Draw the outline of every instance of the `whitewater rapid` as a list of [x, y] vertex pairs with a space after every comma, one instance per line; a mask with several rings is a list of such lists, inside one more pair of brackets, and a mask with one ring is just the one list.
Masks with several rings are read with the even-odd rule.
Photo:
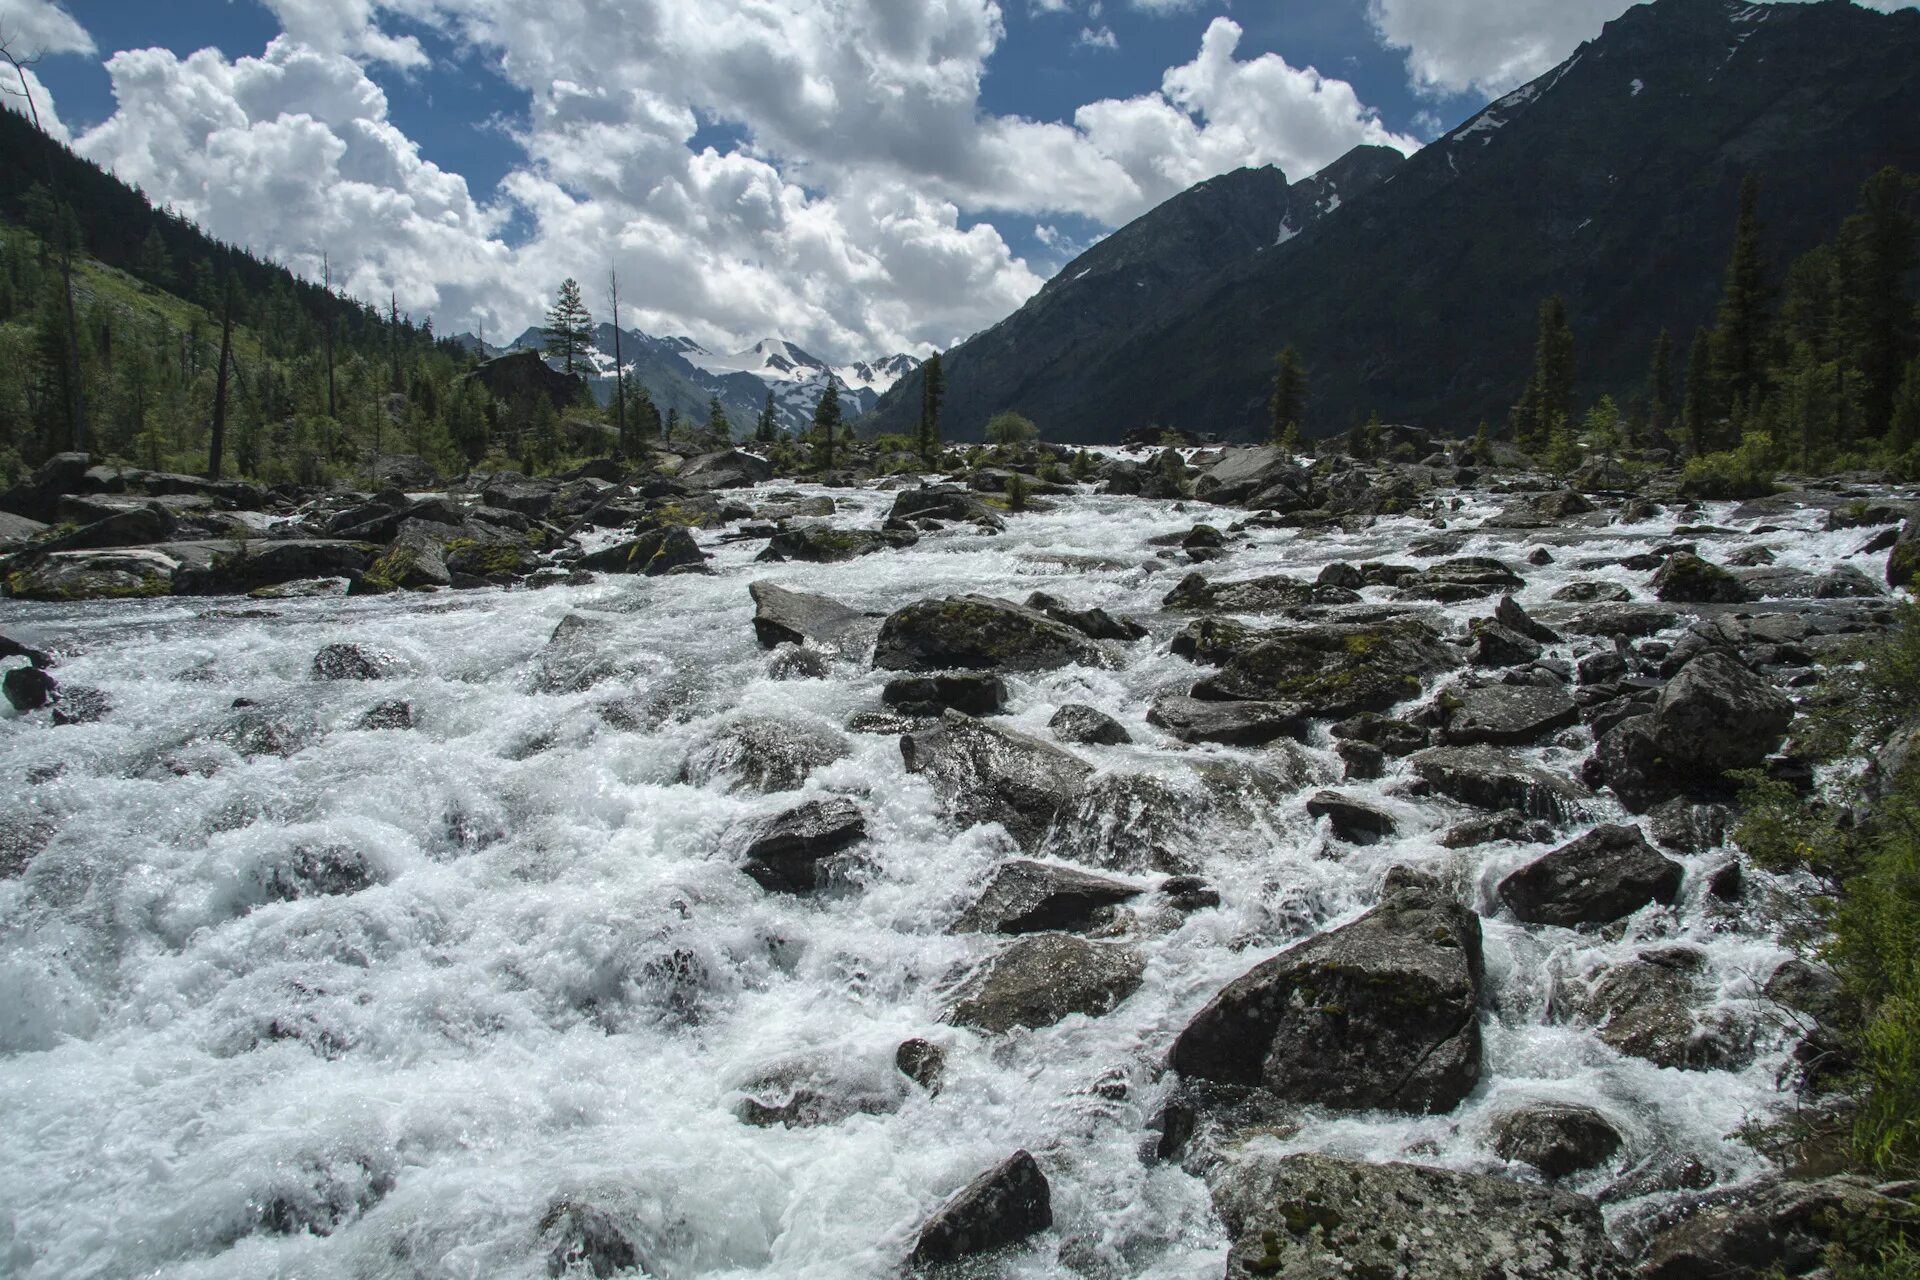
[[[730, 715], [770, 713], [835, 729], [878, 706], [885, 675], [841, 664], [825, 679], [775, 679], [753, 633], [747, 584], [760, 577], [876, 612], [958, 591], [1022, 599], [1035, 589], [1149, 623], [1123, 668], [1012, 676], [1009, 726], [1041, 736], [1060, 704], [1085, 702], [1117, 716], [1140, 746], [1073, 748], [1093, 765], [1184, 773], [1197, 758], [1255, 759], [1258, 750], [1179, 747], [1144, 721], [1153, 694], [1199, 675], [1165, 646], [1185, 620], [1157, 614], [1159, 600], [1192, 565], [1158, 558], [1148, 539], [1238, 513], [1125, 498], [1070, 497], [994, 536], [957, 530], [840, 565], [753, 564], [760, 543], [702, 534], [715, 574], [425, 596], [0, 606], [0, 627], [56, 648], [61, 681], [103, 689], [113, 712], [96, 723], [53, 727], [43, 715], [0, 720], [0, 828], [43, 845], [21, 876], [0, 881], [0, 1272], [23, 1277], [535, 1277], [547, 1274], [539, 1218], [559, 1198], [601, 1205], [630, 1228], [669, 1279], [774, 1276], [820, 1280], [893, 1274], [933, 1207], [1019, 1146], [1035, 1152], [1051, 1179], [1055, 1226], [1006, 1263], [1006, 1276], [1217, 1277], [1227, 1254], [1203, 1181], [1150, 1157], [1168, 1044], [1219, 986], [1290, 943], [1360, 913], [1396, 862], [1441, 872], [1490, 914], [1494, 883], [1544, 850], [1507, 842], [1454, 852], [1437, 838], [1469, 811], [1393, 793], [1406, 768], [1342, 788], [1395, 814], [1400, 835], [1365, 849], [1334, 843], [1294, 794], [1253, 829], [1195, 833], [1220, 906], [1134, 940], [1147, 958], [1144, 985], [1110, 1014], [992, 1038], [938, 1022], [953, 980], [1004, 940], [947, 931], [1012, 845], [997, 829], [953, 830], [891, 736], [849, 734], [853, 753], [776, 796], [680, 782], [688, 752]], [[1724, 1185], [1766, 1168], [1734, 1131], [1792, 1104], [1777, 1084], [1791, 1039], [1758, 987], [1789, 952], [1768, 912], [1707, 905], [1700, 883], [1726, 852], [1691, 856], [1681, 904], [1642, 910], [1617, 931], [1531, 930], [1488, 916], [1484, 1082], [1456, 1111], [1432, 1117], [1309, 1111], [1280, 1147], [1504, 1172], [1486, 1137], [1492, 1119], [1521, 1100], [1570, 1099], [1598, 1107], [1626, 1138], [1628, 1165], [1694, 1162]], [[1721, 1010], [1751, 1029], [1760, 1051], [1739, 1071], [1678, 1071], [1622, 1056], [1556, 1015], [1554, 987], [1657, 940], [1698, 944]], [[796, 1062], [889, 1089], [895, 1046], [918, 1035], [948, 1048], [944, 1089], [910, 1090], [898, 1110], [814, 1128], [752, 1128], [734, 1114], [744, 1083]], [[738, 869], [752, 823], [822, 794], [858, 797], [872, 838], [839, 885], [812, 899], [765, 892]], [[1495, 554], [1526, 573], [1529, 609], [1575, 577], [1616, 581], [1646, 598], [1646, 572], [1572, 569], [1573, 561], [1645, 551], [1673, 528], [1669, 516], [1637, 526], [1471, 535], [1457, 554]], [[1418, 513], [1354, 534], [1259, 529], [1209, 576], [1314, 575], [1329, 561], [1399, 560], [1434, 527]], [[278, 901], [261, 888], [298, 850], [359, 850], [378, 883], [358, 892]], [[1763, 540], [1788, 568], [1826, 569], [1865, 541], [1803, 510]], [[605, 678], [582, 692], [553, 692], [548, 637], [570, 613], [597, 621], [589, 647]], [[316, 682], [315, 652], [345, 641], [393, 656], [390, 680]], [[798, 487], [841, 503], [835, 526], [877, 526], [892, 495]], [[368, 709], [397, 698], [413, 704], [413, 729], [356, 728]], [[1592, 740], [1575, 729], [1533, 754], [1570, 769]], [[1451, 527], [1474, 526], [1499, 500], [1462, 493]], [[1619, 1163], [1566, 1184], [1591, 1191], [1620, 1178]], [[268, 1228], [289, 1217], [331, 1223], [329, 1234]], [[1309, 751], [1333, 785], [1339, 764], [1324, 739]], [[1487, 600], [1438, 610], [1459, 631]], [[287, 753], [254, 752], [263, 724]], [[1685, 520], [1724, 522], [1721, 505]], [[1524, 564], [1540, 544], [1557, 563]]]

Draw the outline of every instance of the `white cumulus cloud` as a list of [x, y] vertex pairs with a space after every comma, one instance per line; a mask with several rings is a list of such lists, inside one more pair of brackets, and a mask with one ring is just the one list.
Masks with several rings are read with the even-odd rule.
[[0, 0], [0, 39], [4, 39], [10, 52], [17, 58], [24, 59], [41, 54], [90, 53], [96, 51], [92, 36], [61, 5], [48, 0]]

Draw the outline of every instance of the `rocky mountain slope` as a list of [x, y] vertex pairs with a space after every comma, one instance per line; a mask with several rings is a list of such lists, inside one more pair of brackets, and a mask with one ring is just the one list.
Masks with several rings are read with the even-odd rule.
[[[1069, 306], [1084, 259], [1008, 321], [947, 353], [949, 431], [965, 437], [1001, 407], [1026, 412], [1057, 440], [1102, 441], [1149, 422], [1244, 436], [1260, 431], [1275, 351], [1294, 343], [1310, 373], [1309, 434], [1331, 434], [1368, 413], [1454, 431], [1503, 418], [1527, 376], [1536, 301], [1553, 291], [1565, 294], [1577, 342], [1580, 397], [1638, 389], [1657, 330], [1671, 328], [1683, 349], [1693, 327], [1710, 321], [1731, 238], [1740, 179], [1759, 175], [1766, 246], [1777, 264], [1829, 236], [1854, 203], [1861, 180], [1885, 164], [1920, 170], [1920, 12], [1877, 13], [1844, 3], [1753, 5], [1726, 0], [1656, 0], [1629, 10], [1554, 70], [1495, 103], [1284, 243], [1254, 253], [1230, 237], [1208, 271], [1190, 276], [1171, 306], [1128, 307], [1106, 292], [1103, 305]], [[1235, 175], [1185, 194], [1114, 237], [1138, 240], [1152, 219], [1208, 208], [1247, 179]], [[919, 380], [907, 377], [880, 403], [875, 422], [894, 428], [917, 413]], [[1277, 182], [1267, 184], [1268, 226], [1280, 211]]]

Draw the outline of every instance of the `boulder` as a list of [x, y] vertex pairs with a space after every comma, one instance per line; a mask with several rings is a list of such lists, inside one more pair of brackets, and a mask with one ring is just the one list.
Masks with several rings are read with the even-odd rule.
[[1336, 836], [1345, 842], [1358, 845], [1370, 845], [1393, 836], [1398, 828], [1394, 819], [1387, 813], [1335, 791], [1323, 790], [1310, 797], [1306, 804], [1307, 814], [1316, 819], [1327, 818]]
[[1228, 450], [1216, 464], [1201, 473], [1193, 485], [1194, 496], [1208, 502], [1225, 505], [1238, 503], [1282, 483], [1299, 493], [1305, 493], [1311, 485], [1311, 477], [1286, 451], [1274, 446], [1254, 446]]
[[366, 711], [356, 723], [355, 728], [366, 731], [409, 730], [415, 726], [415, 714], [413, 704], [405, 699], [396, 699], [380, 703]]
[[1686, 853], [1698, 853], [1724, 845], [1733, 821], [1732, 811], [1726, 805], [1693, 803], [1681, 796], [1652, 807], [1648, 814], [1648, 826], [1654, 843], [1663, 848]]
[[1671, 555], [1650, 582], [1657, 600], [1670, 603], [1741, 603], [1751, 598], [1748, 589], [1737, 577], [1720, 567], [1689, 553], [1683, 552]]
[[1511, 750], [1482, 745], [1437, 747], [1414, 755], [1411, 762], [1415, 774], [1435, 791], [1467, 805], [1495, 811], [1518, 810], [1532, 817], [1561, 821], [1575, 819], [1583, 813], [1589, 794], [1576, 781], [1529, 764]]
[[1586, 1197], [1496, 1177], [1400, 1163], [1372, 1164], [1341, 1157], [1310, 1153], [1282, 1156], [1252, 1152], [1226, 1165], [1209, 1189], [1231, 1242], [1226, 1279], [1361, 1277], [1402, 1280], [1623, 1280], [1626, 1268], [1607, 1234], [1597, 1203]]
[[1106, 655], [1082, 633], [1031, 608], [984, 596], [966, 595], [917, 602], [889, 615], [881, 627], [873, 660], [877, 670], [939, 671], [959, 668], [1017, 671], [1049, 670], [1073, 664], [1105, 666]]
[[1494, 1152], [1503, 1159], [1527, 1163], [1549, 1178], [1557, 1179], [1603, 1164], [1618, 1152], [1623, 1142], [1618, 1132], [1597, 1110], [1581, 1104], [1544, 1102], [1509, 1111], [1495, 1121], [1492, 1130]]
[[356, 575], [368, 569], [375, 556], [364, 544], [346, 540], [310, 539], [306, 540], [271, 540], [240, 542], [233, 551], [216, 552], [205, 566], [182, 565], [174, 576], [173, 592], [182, 595], [244, 594], [291, 582]]
[[1757, 767], [1777, 748], [1794, 719], [1794, 706], [1787, 696], [1725, 651], [1711, 648], [1689, 661], [1662, 691], [1651, 713], [1628, 717], [1602, 733], [1588, 766], [1593, 779], [1610, 787], [1629, 810], [1637, 813], [1676, 795], [1724, 790], [1727, 771]]
[[1253, 700], [1299, 704], [1310, 717], [1336, 718], [1366, 711], [1378, 712], [1420, 694], [1423, 678], [1458, 666], [1459, 660], [1432, 629], [1419, 622], [1403, 620], [1370, 625], [1336, 624], [1264, 634], [1250, 644], [1233, 649], [1219, 672], [1195, 685], [1193, 696], [1210, 700]]
[[1497, 888], [1498, 895], [1515, 917], [1527, 923], [1556, 925], [1603, 924], [1624, 917], [1652, 902], [1671, 903], [1676, 899], [1684, 875], [1682, 866], [1655, 851], [1637, 826], [1602, 825], [1506, 877]]
[[1432, 886], [1414, 884], [1395, 890], [1374, 909], [1348, 924], [1301, 943], [1261, 963], [1220, 991], [1177, 1037], [1168, 1061], [1179, 1074], [1230, 1084], [1260, 1085], [1288, 1101], [1349, 1109], [1388, 1109], [1414, 1113], [1450, 1111], [1479, 1080], [1481, 1043], [1477, 1007], [1482, 978], [1480, 925], [1477, 916]]
[[1912, 588], [1916, 571], [1920, 571], [1920, 517], [1910, 517], [1903, 524], [1895, 541], [1889, 550], [1884, 579], [1890, 589]]
[[939, 486], [903, 490], [896, 494], [886, 522], [889, 527], [899, 527], [899, 523], [923, 520], [976, 524], [986, 528], [1004, 529], [1004, 521], [976, 495], [968, 490], [953, 486]]
[[1584, 1002], [1584, 1019], [1596, 1027], [1597, 1038], [1619, 1051], [1663, 1067], [1700, 1070], [1726, 1065], [1728, 1045], [1712, 1028], [1702, 1028], [1692, 1012], [1700, 997], [1700, 977], [1705, 967], [1705, 955], [1691, 947], [1668, 947], [1644, 951], [1628, 961], [1612, 966], [1603, 973]]
[[316, 653], [311, 665], [314, 678], [325, 681], [368, 680], [385, 679], [398, 673], [400, 663], [391, 655], [351, 643], [333, 643], [325, 646]]
[[986, 672], [955, 672], [923, 676], [897, 677], [886, 682], [882, 694], [883, 703], [903, 714], [918, 717], [937, 717], [950, 708], [975, 716], [998, 714], [1007, 706], [1008, 691], [1000, 676]]
[[936, 727], [901, 737], [901, 748], [907, 770], [926, 775], [946, 813], [965, 824], [999, 822], [1023, 850], [1035, 852], [1058, 814], [1073, 800], [1082, 783], [1094, 773], [1092, 767], [1064, 750], [1026, 735], [992, 725], [957, 711], [947, 710]]
[[955, 923], [954, 931], [1022, 934], [1046, 931], [1088, 932], [1109, 920], [1112, 907], [1142, 894], [1138, 886], [1062, 866], [1022, 859], [1004, 863], [996, 870], [981, 895]]
[[943, 1081], [946, 1057], [946, 1049], [925, 1039], [916, 1037], [902, 1042], [897, 1048], [894, 1059], [896, 1070], [933, 1095], [939, 1092]]
[[37, 549], [45, 552], [139, 546], [160, 542], [172, 537], [178, 524], [175, 518], [164, 510], [153, 507], [138, 507], [114, 513], [93, 521], [72, 532], [41, 543]]
[[885, 1115], [899, 1110], [908, 1092], [898, 1073], [879, 1063], [846, 1063], [827, 1058], [793, 1060], [762, 1071], [739, 1086], [742, 1096], [733, 1111], [742, 1122], [756, 1127], [811, 1128], [840, 1123], [857, 1115]]
[[1120, 772], [1102, 774], [1085, 781], [1069, 796], [1043, 846], [1047, 855], [1129, 874], [1150, 870], [1176, 875], [1192, 872], [1237, 832], [1245, 833], [1247, 846], [1265, 849], [1271, 842], [1273, 812], [1302, 788], [1321, 779], [1312, 760], [1288, 742], [1264, 752], [1259, 766], [1240, 761], [1200, 761], [1191, 768], [1162, 773]]
[[62, 496], [79, 492], [83, 488], [93, 461], [87, 453], [67, 452], [52, 455], [35, 470], [29, 478], [0, 493], [0, 511], [44, 523], [52, 523], [60, 519], [59, 500]]
[[1517, 810], [1507, 810], [1467, 820], [1450, 828], [1441, 835], [1439, 842], [1443, 847], [1454, 849], [1476, 847], [1493, 842], [1543, 843], [1553, 838], [1553, 828], [1549, 823]]
[[882, 551], [913, 546], [918, 540], [918, 535], [896, 531], [815, 529], [785, 529], [773, 537], [757, 559], [764, 562], [794, 561], [808, 563], [839, 563]]
[[773, 467], [767, 460], [737, 449], [699, 455], [687, 460], [674, 477], [683, 484], [699, 489], [749, 488], [773, 478]]
[[1170, 693], [1157, 696], [1146, 715], [1148, 722], [1184, 742], [1250, 746], [1262, 745], [1283, 737], [1299, 738], [1305, 732], [1306, 718], [1303, 708], [1295, 704], [1251, 700], [1211, 701]]
[[755, 605], [754, 628], [759, 643], [769, 650], [783, 644], [801, 645], [810, 644], [832, 653], [851, 653], [865, 648], [877, 630], [877, 620], [851, 607], [821, 595], [790, 590], [765, 580], [749, 584], [749, 593]]
[[814, 769], [844, 758], [850, 752], [849, 742], [836, 732], [807, 722], [768, 716], [747, 716], [729, 722], [691, 753], [683, 769], [683, 780], [699, 786], [723, 780], [728, 790], [743, 788], [768, 793], [798, 789]]
[[301, 845], [291, 850], [285, 858], [269, 863], [261, 868], [262, 888], [267, 899], [289, 901], [319, 896], [346, 895], [361, 892], [379, 882], [374, 868], [364, 853], [356, 849], [339, 845], [316, 846]]
[[8, 669], [0, 685], [10, 705], [20, 713], [29, 713], [46, 707], [58, 697], [59, 682], [39, 666], [30, 666]]
[[677, 526], [667, 526], [644, 531], [634, 539], [582, 557], [580, 563], [583, 568], [606, 572], [661, 576], [674, 570], [703, 566], [709, 556], [701, 551], [688, 529]]
[[1615, 583], [1596, 580], [1575, 581], [1556, 590], [1551, 598], [1556, 602], [1567, 603], [1601, 603], [1626, 602], [1632, 599], [1632, 592], [1625, 587]]
[[1125, 944], [1089, 941], [1069, 934], [1039, 933], [1022, 936], [1002, 949], [961, 984], [943, 1015], [950, 1024], [998, 1034], [1017, 1027], [1042, 1028], [1077, 1012], [1092, 1017], [1108, 1013], [1140, 987], [1146, 963], [1140, 952]]
[[1507, 746], [1533, 744], [1554, 731], [1578, 722], [1578, 710], [1565, 685], [1493, 685], [1447, 690], [1440, 698], [1446, 717], [1442, 737], [1448, 745], [1490, 744]]
[[819, 862], [866, 839], [867, 820], [859, 805], [846, 797], [811, 801], [777, 815], [760, 826], [746, 848], [744, 871], [765, 889], [805, 894], [817, 886]]
[[589, 1274], [600, 1279], [631, 1273], [646, 1273], [648, 1266], [611, 1214], [596, 1206], [557, 1200], [539, 1222], [541, 1235], [556, 1238], [547, 1258], [547, 1274], [551, 1277], [578, 1275], [583, 1268]]
[[1049, 727], [1060, 741], [1072, 744], [1097, 745], [1124, 745], [1132, 742], [1131, 735], [1117, 720], [1103, 712], [1083, 704], [1065, 704], [1049, 720]]
[[949, 1263], [1010, 1246], [1048, 1229], [1053, 1224], [1049, 1184], [1034, 1158], [1025, 1150], [1018, 1150], [1010, 1158], [979, 1176], [949, 1199], [923, 1226], [909, 1260], [910, 1267], [921, 1268]]
[[1861, 1178], [1841, 1175], [1812, 1181], [1788, 1181], [1743, 1191], [1735, 1196], [1711, 1197], [1651, 1240], [1638, 1274], [1639, 1280], [1763, 1280], [1767, 1277], [1829, 1274], [1823, 1265], [1829, 1245], [1846, 1240], [1852, 1224], [1907, 1221], [1913, 1211], [1907, 1198], [1886, 1195]]
[[1430, 600], [1445, 603], [1457, 602], [1513, 592], [1524, 588], [1524, 580], [1503, 562], [1492, 557], [1457, 557], [1439, 562], [1403, 580], [1395, 599]]
[[1484, 668], [1503, 668], [1523, 665], [1540, 659], [1543, 650], [1540, 643], [1519, 632], [1496, 621], [1480, 620], [1472, 624], [1471, 633], [1474, 641], [1467, 657], [1472, 666]]
[[1201, 574], [1193, 573], [1183, 578], [1163, 599], [1162, 607], [1170, 611], [1250, 613], [1281, 612], [1313, 606], [1328, 606], [1360, 603], [1362, 597], [1348, 588], [1274, 575], [1241, 581], [1211, 582]]
[[124, 549], [59, 552], [16, 557], [6, 572], [7, 594], [18, 599], [63, 602], [105, 599], [138, 598], [169, 595], [179, 560], [151, 548]]
[[1024, 604], [1027, 608], [1036, 610], [1092, 639], [1131, 642], [1145, 637], [1148, 630], [1136, 622], [1114, 618], [1101, 608], [1075, 609], [1047, 593], [1034, 591]]

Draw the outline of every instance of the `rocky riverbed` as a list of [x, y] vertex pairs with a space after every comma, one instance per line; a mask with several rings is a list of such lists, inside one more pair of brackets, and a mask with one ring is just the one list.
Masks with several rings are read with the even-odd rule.
[[1871, 1205], [1876, 1188], [1809, 1172], [1752, 1133], [1811, 1104], [1802, 1037], [1831, 980], [1793, 950], [1807, 886], [1749, 867], [1730, 843], [1730, 768], [1815, 784], [1793, 751], [1793, 718], [1826, 656], [1889, 625], [1920, 540], [1905, 493], [1863, 476], [1810, 481], [1753, 502], [1685, 502], [1669, 474], [1595, 464], [1569, 484], [1437, 446], [1422, 463], [1290, 459], [1261, 448], [1101, 460], [1086, 484], [1046, 484], [1011, 511], [1002, 468], [925, 488], [916, 480], [777, 481], [748, 453], [671, 461], [672, 476], [593, 467], [562, 483], [498, 477], [348, 496], [259, 491], [59, 459], [9, 495], [0, 768], [0, 1269], [23, 1276], [889, 1276], [911, 1267], [1024, 1277], [1699, 1275], [1811, 1266], [1822, 1210]]

